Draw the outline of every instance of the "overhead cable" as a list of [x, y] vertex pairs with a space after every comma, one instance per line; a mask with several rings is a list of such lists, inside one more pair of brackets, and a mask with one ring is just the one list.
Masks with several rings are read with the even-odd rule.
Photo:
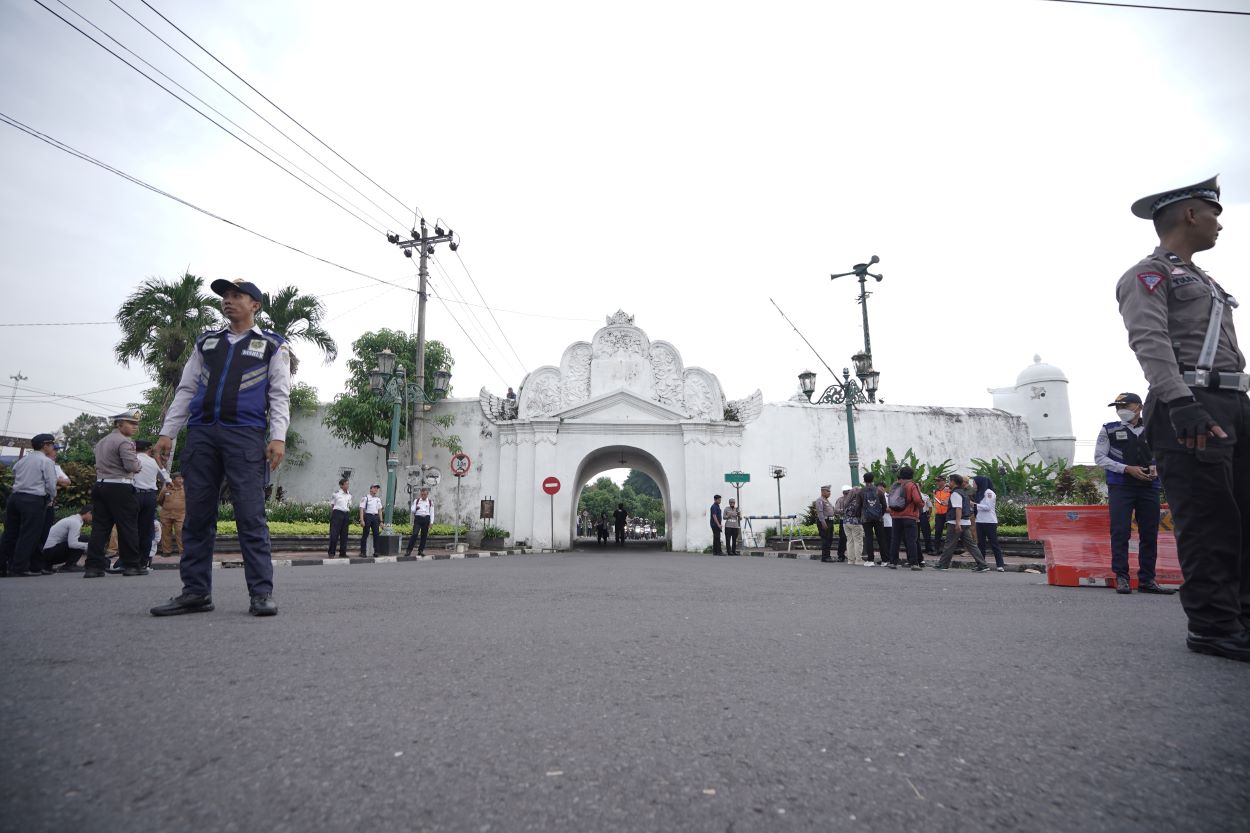
[[485, 298], [468, 268], [458, 250], [455, 253], [461, 265], [478, 295], [507, 344], [522, 370], [526, 370], [526, 365], [515, 348], [495, 316], [494, 311], [486, 302]]

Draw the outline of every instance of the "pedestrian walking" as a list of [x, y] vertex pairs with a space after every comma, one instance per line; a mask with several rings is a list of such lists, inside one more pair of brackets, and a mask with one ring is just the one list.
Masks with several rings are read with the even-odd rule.
[[832, 556], [833, 546], [833, 530], [835, 519], [835, 511], [834, 504], [829, 500], [832, 490], [830, 485], [821, 485], [820, 490], [820, 495], [815, 502], [815, 515], [821, 540], [821, 563], [832, 563], [834, 560]]
[[328, 556], [335, 557], [337, 548], [339, 558], [347, 558], [347, 548], [348, 530], [350, 519], [350, 512], [353, 500], [349, 490], [350, 482], [348, 478], [343, 478], [338, 481], [339, 488], [330, 498], [331, 511]]
[[967, 552], [971, 553], [976, 563], [975, 572], [986, 572], [990, 569], [971, 534], [971, 515], [967, 513], [969, 498], [963, 491], [966, 485], [966, 480], [962, 475], [952, 474], [949, 479], [950, 489], [946, 526], [946, 538], [937, 569], [944, 570], [949, 569], [956, 547], [962, 542]]
[[43, 545], [41, 563], [44, 568], [50, 568], [54, 565], [61, 565], [59, 572], [81, 572], [85, 569], [77, 562], [87, 551], [87, 543], [80, 540], [83, 525], [92, 523], [91, 506], [82, 506], [77, 512], [54, 523]]
[[417, 552], [418, 558], [424, 556], [427, 539], [434, 513], [434, 506], [427, 487], [421, 487], [411, 506], [413, 528], [408, 543], [405, 555], [410, 556], [415, 542], [417, 544]]
[[374, 484], [370, 486], [369, 493], [361, 501], [359, 508], [359, 518], [362, 529], [360, 544], [361, 557], [366, 557], [368, 537], [372, 534], [373, 550], [376, 555], [379, 544], [382, 500], [378, 495], [380, 488], [380, 484]]
[[291, 356], [284, 337], [257, 327], [254, 318], [261, 308], [262, 293], [252, 282], [215, 280], [210, 288], [222, 297], [222, 311], [230, 326], [200, 336], [184, 370], [156, 444], [158, 458], [165, 459], [175, 437], [184, 426], [188, 428], [181, 462], [187, 483], [187, 514], [183, 532], [184, 551], [179, 566], [184, 592], [169, 602], [151, 609], [152, 615], [163, 616], [212, 610], [211, 581], [219, 495], [223, 479], [230, 489], [249, 596], [249, 613], [258, 616], [275, 616], [271, 544], [265, 511], [265, 488], [270, 472], [283, 462], [288, 424]]
[[[863, 475], [863, 485], [860, 492], [861, 511], [860, 516], [861, 526], [863, 530], [863, 557], [865, 566], [879, 566], [884, 562], [886, 555], [886, 535], [883, 521], [885, 510], [886, 495], [884, 488], [875, 483], [873, 474], [870, 472]], [[874, 556], [874, 541], [879, 550], [879, 555]]]
[[109, 566], [106, 550], [112, 532], [116, 529], [118, 558], [124, 576], [140, 576], [148, 572], [142, 565], [143, 555], [138, 524], [139, 504], [134, 478], [143, 469], [132, 438], [137, 429], [142, 413], [136, 411], [113, 416], [113, 431], [101, 439], [94, 448], [96, 477], [92, 492], [92, 531], [88, 545], [84, 574], [85, 578], [102, 578]]
[[727, 555], [734, 556], [739, 555], [738, 546], [741, 518], [741, 514], [734, 498], [729, 498], [727, 507], [723, 510], [723, 516], [725, 539], [725, 547]]
[[42, 544], [45, 539], [46, 508], [55, 501], [57, 491], [56, 456], [55, 439], [52, 434], [44, 433], [33, 436], [31, 443], [32, 452], [22, 455], [12, 466], [13, 483], [5, 508], [5, 528], [0, 543], [0, 571], [11, 577], [28, 577], [40, 575], [43, 571], [41, 562]]
[[922, 494], [922, 508], [919, 519], [919, 530], [921, 538], [923, 542], [922, 550], [922, 554], [934, 554], [932, 531], [931, 527], [933, 504], [931, 496], [927, 494]]
[[842, 562], [847, 562], [847, 550], [848, 546], [845, 515], [847, 503], [852, 490], [850, 485], [845, 485], [841, 488], [839, 497], [834, 504], [834, 509], [837, 525], [838, 544], [837, 549], [837, 561]]
[[898, 469], [898, 480], [889, 493], [887, 504], [893, 519], [889, 561], [890, 569], [896, 569], [899, 565], [899, 555], [900, 547], [905, 549], [908, 564], [911, 570], [921, 570], [922, 564], [919, 543], [917, 535], [920, 515], [924, 502], [924, 497], [914, 480], [914, 470], [909, 466], [904, 465]]
[[975, 509], [975, 523], [978, 545], [986, 557], [992, 548], [996, 563], [996, 571], [1005, 573], [1005, 565], [1001, 548], [998, 539], [998, 519], [996, 511], [996, 493], [991, 480], [987, 476], [977, 475], [973, 479], [976, 489], [972, 499]]
[[843, 521], [847, 539], [846, 550], [848, 563], [852, 565], [860, 565], [870, 563], [864, 559], [864, 538], [861, 520], [863, 487], [854, 487], [845, 496], [846, 500], [844, 511]]
[[934, 491], [932, 496], [933, 508], [934, 536], [934, 553], [940, 553], [943, 549], [943, 537], [945, 533], [949, 504], [950, 490], [948, 486], [948, 478], [944, 475], [939, 475], [934, 478]]
[[1195, 253], [1214, 248], [1220, 231], [1220, 190], [1215, 176], [1204, 182], [1142, 198], [1132, 205], [1133, 215], [1152, 220], [1161, 245], [1121, 276], [1115, 291], [1130, 343], [1149, 385], [1143, 413], [1146, 440], [1153, 452], [1172, 512], [1179, 560], [1185, 578], [1179, 595], [1188, 620], [1187, 646], [1194, 651], [1250, 662], [1250, 536], [1244, 531], [1250, 527], [1250, 401], [1246, 393], [1250, 384], [1231, 313], [1238, 302], [1192, 261]]
[[628, 513], [625, 509], [622, 502], [613, 514], [615, 539], [617, 546], [624, 546], [625, 542], [625, 531], [628, 518]]
[[723, 527], [722, 513], [720, 504], [721, 500], [721, 495], [715, 495], [709, 511], [710, 523], [713, 541], [713, 555], [722, 555], [721, 538], [721, 534]]
[[161, 530], [160, 541], [162, 554], [167, 556], [173, 554], [181, 555], [182, 551], [181, 537], [186, 508], [186, 497], [183, 477], [181, 471], [172, 473], [171, 481], [163, 487], [158, 496], [157, 501], [160, 511]]

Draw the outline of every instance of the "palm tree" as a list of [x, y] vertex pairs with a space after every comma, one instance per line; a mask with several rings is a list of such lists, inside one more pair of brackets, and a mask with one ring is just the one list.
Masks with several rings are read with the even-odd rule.
[[326, 364], [333, 362], [337, 356], [337, 344], [322, 324], [325, 313], [325, 307], [321, 300], [314, 295], [302, 295], [296, 286], [285, 286], [273, 294], [263, 293], [262, 309], [257, 318], [262, 329], [273, 331], [284, 337], [288, 341], [306, 341], [322, 352]]
[[202, 279], [188, 272], [175, 282], [156, 278], [148, 278], [122, 304], [116, 316], [122, 332], [122, 339], [115, 345], [115, 358], [126, 368], [135, 360], [143, 365], [163, 392], [161, 411], [163, 417], [197, 337], [206, 330], [221, 326], [222, 321], [217, 296], [204, 293]]

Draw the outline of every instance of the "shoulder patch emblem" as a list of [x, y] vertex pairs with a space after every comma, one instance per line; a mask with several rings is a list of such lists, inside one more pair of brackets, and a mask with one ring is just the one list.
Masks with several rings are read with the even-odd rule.
[[1149, 292], [1153, 293], [1159, 284], [1165, 280], [1164, 276], [1156, 272], [1144, 272], [1137, 275], [1138, 279]]
[[219, 338], [213, 337], [204, 340], [202, 344], [202, 350], [212, 350], [219, 344]]
[[1181, 258], [1175, 254], [1167, 251], [1166, 256], [1169, 261], [1176, 264], [1180, 264], [1184, 262]]

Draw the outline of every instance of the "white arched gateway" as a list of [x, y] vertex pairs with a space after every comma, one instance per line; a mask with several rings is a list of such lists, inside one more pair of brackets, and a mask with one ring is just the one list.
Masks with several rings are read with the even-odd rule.
[[[536, 544], [568, 547], [573, 539], [577, 502], [585, 479], [604, 469], [622, 467], [620, 461], [651, 476], [660, 488], [666, 510], [666, 533], [674, 549], [699, 550], [709, 543], [707, 510], [713, 494], [724, 490], [724, 473], [739, 468], [744, 425], [758, 417], [763, 403], [759, 390], [746, 399], [727, 401], [717, 378], [703, 368], [684, 368], [679, 351], [666, 341], [651, 341], [628, 314], [617, 311], [589, 342], [575, 342], [565, 350], [559, 366], [541, 366], [526, 377], [516, 400], [503, 399], [481, 390], [480, 403], [498, 445], [497, 492], [514, 498], [499, 504], [497, 523]], [[536, 486], [551, 475], [560, 479], [563, 488], [552, 500]]]

